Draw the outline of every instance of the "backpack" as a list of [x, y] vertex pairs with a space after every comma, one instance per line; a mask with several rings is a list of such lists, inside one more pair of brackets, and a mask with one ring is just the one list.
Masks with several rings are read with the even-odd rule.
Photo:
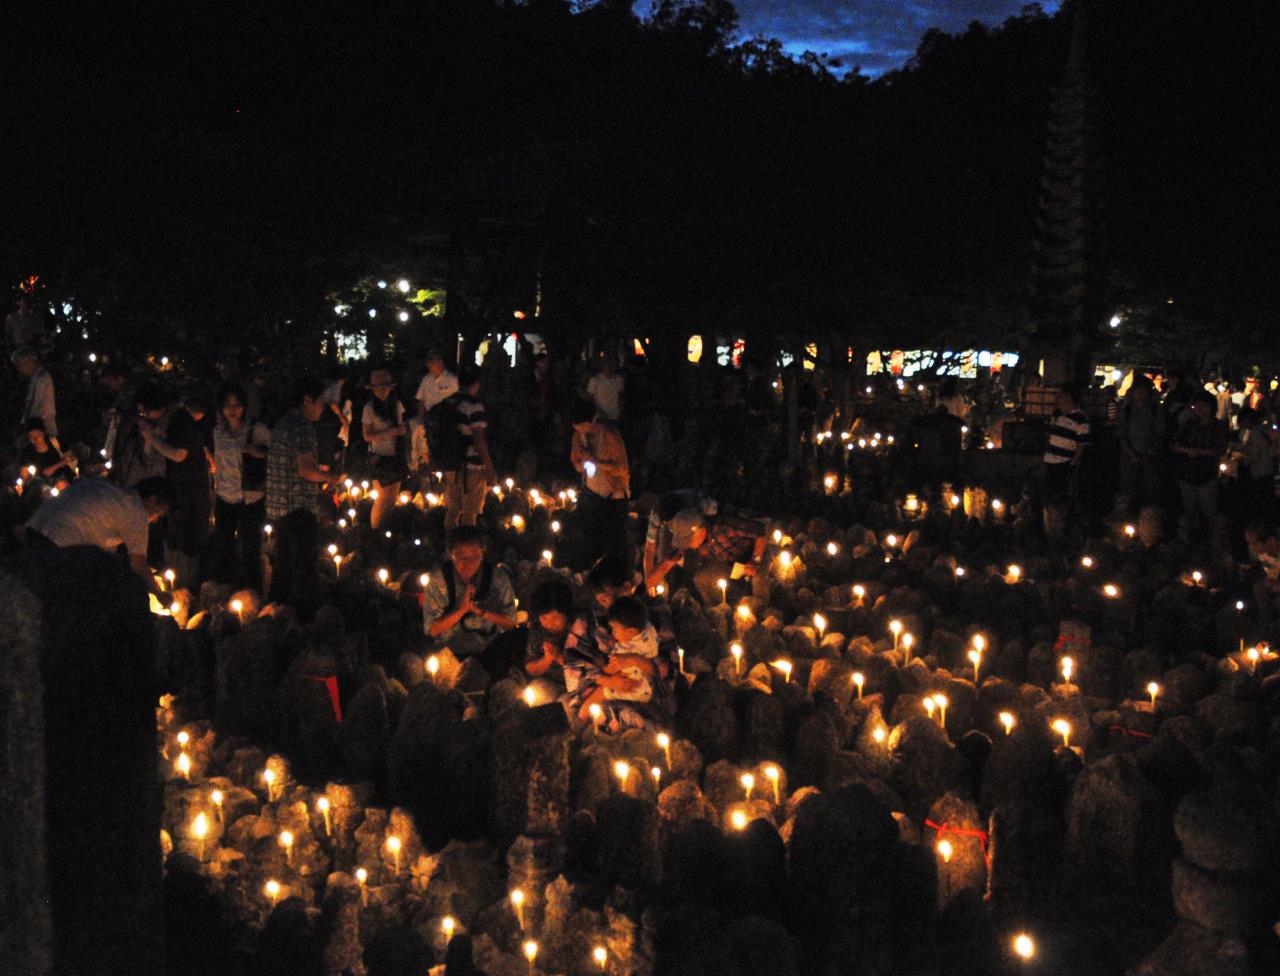
[[470, 444], [470, 438], [462, 432], [461, 427], [465, 420], [459, 409], [456, 393], [432, 407], [426, 415], [426, 427], [431, 466], [437, 471], [458, 471], [465, 465]]

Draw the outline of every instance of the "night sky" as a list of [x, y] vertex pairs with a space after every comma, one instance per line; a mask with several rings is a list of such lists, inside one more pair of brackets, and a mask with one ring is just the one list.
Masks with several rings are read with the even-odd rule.
[[[1026, 0], [736, 0], [743, 36], [763, 35], [780, 39], [789, 53], [797, 55], [809, 49], [841, 60], [845, 70], [861, 64], [863, 73], [874, 76], [901, 66], [913, 55], [924, 32], [936, 26], [949, 33], [961, 32], [975, 19], [992, 26], [1020, 12]], [[1057, 0], [1046, 0], [1041, 5], [1049, 14], [1058, 8]]]

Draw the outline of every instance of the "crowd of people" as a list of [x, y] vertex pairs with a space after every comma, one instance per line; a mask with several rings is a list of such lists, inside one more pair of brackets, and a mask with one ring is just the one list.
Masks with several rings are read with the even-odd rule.
[[[497, 396], [485, 388], [485, 371], [470, 366], [456, 371], [434, 350], [398, 378], [391, 368], [343, 369], [323, 379], [272, 384], [263, 370], [242, 377], [225, 368], [213, 383], [171, 382], [172, 370], [125, 370], [115, 362], [77, 374], [66, 396], [77, 424], [60, 440], [58, 411], [64, 392], [27, 344], [10, 356], [22, 386], [6, 545], [94, 545], [123, 552], [149, 583], [163, 566], [175, 588], [195, 591], [206, 581], [260, 591], [308, 620], [322, 602], [321, 547], [344, 522], [337, 498], [355, 483], [366, 485], [368, 546], [392, 537], [393, 510], [405, 499], [438, 492], [445, 516], [426, 547], [440, 555], [422, 593], [422, 639], [427, 647], [479, 658], [493, 679], [519, 672], [541, 698], [560, 697], [576, 717], [615, 729], [662, 719], [680, 665], [664, 596], [684, 587], [706, 606], [724, 600], [727, 586], [747, 592], [764, 556], [772, 524], [764, 514], [787, 514], [788, 486], [800, 485], [801, 498], [823, 497], [823, 472], [850, 472], [851, 439], [878, 419], [910, 435], [913, 425], [986, 425], [978, 438], [952, 439], [956, 448], [991, 446], [996, 402], [1010, 398], [997, 379], [965, 390], [951, 381], [935, 388], [876, 379], [851, 411], [813, 374], [748, 369], [718, 375], [719, 389], [703, 414], [684, 417], [677, 442], [672, 436], [672, 412], [633, 406], [628, 380], [611, 354], [598, 357], [592, 370], [555, 382], [546, 354], [532, 358], [525, 385], [504, 380]], [[1254, 379], [1233, 395], [1225, 386], [1195, 386], [1179, 373], [1156, 378], [1136, 372], [1116, 391], [1058, 388], [1033, 495], [1044, 505], [1045, 531], [1087, 531], [1105, 516], [1080, 472], [1105, 467], [1115, 488], [1113, 514], [1130, 518], [1145, 509], [1175, 517], [1184, 538], [1228, 553], [1225, 510], [1234, 520], [1240, 561], [1253, 560], [1264, 590], [1280, 589], [1280, 564], [1272, 559], [1275, 460], [1271, 433], [1280, 409]], [[486, 550], [485, 507], [492, 492], [516, 474], [524, 485], [542, 479], [573, 485], [575, 504], [555, 558], [578, 575], [545, 581], [527, 596], [523, 613], [506, 567]], [[741, 504], [747, 479], [778, 508]], [[793, 425], [780, 386], [801, 381]], [[673, 463], [698, 443], [714, 463]], [[520, 385], [528, 399], [514, 404], [506, 394]]]

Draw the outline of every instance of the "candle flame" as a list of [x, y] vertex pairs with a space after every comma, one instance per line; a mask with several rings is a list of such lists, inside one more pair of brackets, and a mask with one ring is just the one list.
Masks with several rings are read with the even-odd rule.
[[954, 853], [953, 845], [947, 839], [942, 839], [938, 841], [936, 848], [938, 853], [942, 858], [944, 862], [948, 864]]
[[748, 817], [745, 811], [736, 808], [731, 815], [731, 824], [733, 828], [738, 831], [744, 830], [748, 824]]

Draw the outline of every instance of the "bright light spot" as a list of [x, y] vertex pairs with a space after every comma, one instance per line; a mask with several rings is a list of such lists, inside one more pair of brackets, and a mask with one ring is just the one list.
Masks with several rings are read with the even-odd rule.
[[1020, 933], [1013, 938], [1012, 947], [1014, 954], [1024, 961], [1029, 961], [1035, 957], [1036, 953], [1036, 946], [1035, 942], [1031, 936], [1025, 933]]
[[410, 284], [407, 280], [402, 278], [396, 283], [397, 290], [403, 293], [407, 293], [410, 289]]

